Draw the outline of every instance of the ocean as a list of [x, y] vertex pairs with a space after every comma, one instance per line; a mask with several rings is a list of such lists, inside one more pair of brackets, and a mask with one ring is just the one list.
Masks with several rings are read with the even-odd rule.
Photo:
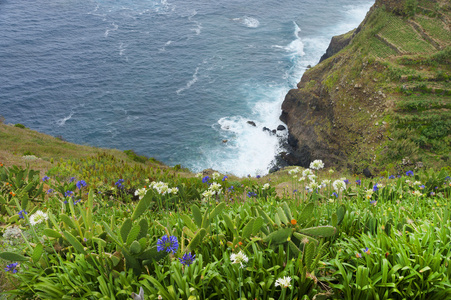
[[285, 129], [272, 134], [262, 128], [276, 129], [280, 124], [281, 104], [288, 90], [295, 87], [307, 67], [317, 64], [333, 36], [344, 33], [358, 26], [375, 0], [288, 0], [284, 1], [204, 0], [46, 0], [24, 1], [0, 0], [0, 115], [9, 123], [21, 123], [28, 127], [75, 143], [107, 148], [132, 149], [139, 154], [155, 158], [171, 166], [179, 164], [195, 172], [208, 168], [240, 176], [266, 174], [280, 148], [280, 140], [287, 134]]

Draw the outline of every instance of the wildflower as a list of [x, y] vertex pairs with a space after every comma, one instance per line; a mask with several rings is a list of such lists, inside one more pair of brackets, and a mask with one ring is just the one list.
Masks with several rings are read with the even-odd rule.
[[344, 181], [342, 180], [335, 180], [333, 183], [333, 187], [335, 191], [340, 192], [346, 189], [346, 186]]
[[338, 194], [335, 192], [334, 191], [331, 195], [332, 196], [336, 196], [334, 197], [338, 198]]
[[360, 186], [361, 184], [361, 180], [359, 179], [356, 180], [356, 185]]
[[204, 176], [206, 177], [202, 178], [202, 183], [208, 183], [210, 179], [210, 177], [208, 176]]
[[115, 181], [115, 186], [116, 184], [117, 188], [122, 189], [123, 187], [122, 183], [124, 182], [124, 179], [119, 179], [116, 183]]
[[373, 191], [375, 192], [379, 190], [377, 182], [373, 187]]
[[395, 179], [395, 176], [393, 175], [391, 175], [387, 178], [391, 179]]
[[420, 189], [424, 189], [425, 187], [425, 185], [420, 185], [419, 187]]
[[82, 199], [79, 199], [73, 202], [74, 205], [78, 204], [81, 200]]
[[318, 177], [317, 176], [313, 174], [308, 176], [309, 181], [316, 181], [314, 180]]
[[145, 188], [143, 188], [135, 190], [134, 194], [135, 196], [139, 196], [139, 199], [141, 199], [146, 195], [147, 191]]
[[435, 194], [435, 192], [430, 192], [430, 196], [434, 196]]
[[420, 181], [416, 181], [412, 184], [415, 185], [421, 185], [421, 182]]
[[249, 198], [254, 197], [258, 196], [257, 195], [255, 192], [249, 191], [247, 194], [247, 195]]
[[414, 175], [413, 171], [410, 170], [406, 172], [406, 176], [414, 176]]
[[257, 175], [256, 178], [259, 179], [262, 177], [259, 175]]
[[48, 176], [44, 176], [42, 179], [43, 182], [45, 182], [50, 179]]
[[240, 264], [241, 268], [245, 268], [244, 267], [243, 263], [247, 263], [248, 261], [248, 257], [241, 251], [237, 254], [231, 254], [230, 258], [232, 262], [232, 264], [236, 264], [236, 263]]
[[162, 300], [164, 298], [160, 295], [159, 294], [157, 299], [159, 300]]
[[324, 187], [328, 186], [331, 182], [331, 180], [325, 179], [321, 181], [321, 186]]
[[418, 196], [422, 196], [421, 192], [417, 190], [413, 192], [413, 195]]
[[19, 210], [18, 216], [19, 214], [19, 218], [24, 219], [24, 214], [28, 214], [27, 213], [25, 210], [21, 210], [20, 212]]
[[76, 178], [75, 177], [71, 177], [69, 180], [69, 182], [72, 182], [76, 180]]
[[343, 180], [345, 184], [349, 184], [349, 180], [347, 179], [345, 179]]
[[300, 171], [299, 167], [296, 167], [296, 168], [289, 170], [288, 173], [290, 175], [294, 175], [300, 172]]
[[81, 188], [86, 186], [88, 184], [83, 180], [81, 180], [77, 182], [76, 185], [78, 189], [82, 189]]
[[359, 258], [363, 257], [362, 256], [360, 253], [356, 253], [356, 257]]
[[224, 176], [222, 179], [223, 182], [228, 180], [228, 176]]
[[371, 198], [374, 191], [372, 189], [368, 189], [367, 191], [366, 189], [366, 198], [369, 199]]
[[268, 190], [270, 188], [270, 184], [269, 183], [265, 183], [262, 187], [262, 190]]
[[371, 253], [368, 247], [366, 247], [364, 251], [365, 253], [369, 255], [370, 253], [371, 255]]
[[170, 189], [170, 193], [175, 195], [176, 194], [177, 194], [179, 190], [178, 187], [174, 187]]
[[12, 263], [8, 265], [3, 269], [7, 272], [12, 272], [14, 274], [18, 272], [18, 270], [16, 269], [19, 263], [15, 262], [17, 263]]
[[297, 180], [301, 182], [305, 181], [306, 178], [304, 176], [298, 179], [300, 180]]
[[191, 265], [194, 261], [195, 259], [195, 255], [192, 255], [190, 251], [189, 253], [185, 253], [182, 257], [183, 258], [179, 258], [180, 263], [187, 266]]
[[291, 222], [292, 225], [296, 225], [297, 223], [298, 222], [294, 219], [292, 219]]
[[203, 192], [202, 195], [204, 198], [209, 198], [213, 196], [214, 194], [214, 192], [210, 190], [207, 190]]
[[64, 195], [66, 197], [72, 196], [73, 195], [73, 191], [69, 191], [71, 190], [67, 191], [66, 191]]
[[210, 188], [209, 188], [213, 193], [218, 195], [221, 194], [222, 190], [221, 185], [219, 183], [213, 182], [210, 186]]
[[370, 204], [374, 206], [378, 205], [377, 204], [377, 201], [376, 200], [372, 200], [371, 202], [370, 200]]
[[217, 180], [220, 176], [220, 173], [216, 172], [215, 172], [212, 174], [213, 180]]
[[44, 221], [48, 219], [48, 215], [40, 210], [36, 211], [33, 215], [30, 216], [29, 220], [31, 225], [33, 226], [39, 224]]
[[169, 252], [173, 252], [174, 255], [178, 248], [178, 241], [176, 237], [174, 236], [169, 236], [165, 235], [160, 239], [158, 239], [157, 244], [157, 251], [159, 252], [164, 250], [165, 251], [169, 253]]
[[49, 189], [48, 191], [47, 189], [47, 194], [53, 193], [54, 190], [53, 189]]
[[334, 172], [334, 170], [333, 169], [329, 169], [329, 174], [333, 174]]
[[202, 173], [198, 173], [194, 176], [197, 178], [200, 178], [204, 175]]
[[314, 161], [310, 163], [310, 169], [319, 170], [323, 168], [324, 168], [324, 162], [323, 164], [322, 160], [314, 160]]
[[302, 176], [307, 177], [311, 175], [313, 175], [313, 173], [311, 169], [306, 169], [302, 172]]
[[290, 280], [291, 282], [291, 277], [287, 276], [284, 276], [284, 277], [277, 279], [275, 283], [275, 286], [280, 286], [284, 288], [286, 288], [291, 287]]

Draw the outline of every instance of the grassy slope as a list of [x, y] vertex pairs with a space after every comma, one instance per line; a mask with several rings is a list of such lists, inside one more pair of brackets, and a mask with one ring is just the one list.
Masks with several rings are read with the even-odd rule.
[[409, 17], [396, 15], [381, 8], [373, 10], [368, 16], [362, 29], [344, 50], [308, 71], [305, 76], [311, 82], [305, 82], [299, 87], [317, 94], [325, 89], [334, 102], [325, 105], [332, 105], [334, 118], [324, 120], [314, 129], [324, 142], [337, 141], [345, 152], [351, 169], [360, 170], [369, 165], [393, 171], [406, 156], [412, 162], [421, 161], [429, 166], [439, 166], [449, 165], [451, 126], [451, 114], [449, 110], [451, 106], [451, 33], [450, 29], [451, 7], [448, 1], [439, 1], [431, 7], [430, 1], [420, 1], [414, 16]]

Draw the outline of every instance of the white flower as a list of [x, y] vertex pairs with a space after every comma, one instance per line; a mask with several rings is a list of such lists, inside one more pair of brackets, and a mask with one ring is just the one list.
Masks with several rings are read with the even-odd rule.
[[270, 188], [270, 184], [269, 183], [265, 183], [262, 187], [262, 190], [266, 190]]
[[329, 173], [332, 174], [334, 173], [334, 170], [333, 169], [329, 169]]
[[311, 169], [306, 169], [302, 172], [302, 176], [307, 177], [311, 175], [313, 175], [313, 173]]
[[213, 180], [216, 180], [221, 177], [220, 173], [216, 172], [215, 171], [212, 175]]
[[298, 167], [295, 168], [288, 171], [289, 174], [292, 175], [296, 174], [300, 172], [300, 168]]
[[346, 185], [344, 181], [342, 180], [335, 180], [333, 183], [333, 187], [335, 191], [340, 192], [346, 189]]
[[368, 189], [367, 191], [366, 189], [366, 198], [369, 199], [372, 197], [374, 191], [372, 189]]
[[314, 191], [318, 189], [319, 187], [318, 183], [317, 182], [313, 180], [313, 182], [312, 180], [307, 188], [312, 191]]
[[33, 215], [30, 216], [29, 220], [31, 225], [33, 226], [39, 224], [44, 221], [48, 219], [48, 215], [40, 210], [36, 211]]
[[215, 182], [214, 182], [210, 185], [209, 190], [211, 191], [215, 194], [221, 194], [222, 190], [221, 185]]
[[143, 188], [139, 189], [135, 190], [135, 191], [134, 195], [137, 196], [139, 196], [139, 199], [142, 199], [145, 195], [147, 191], [146, 188]]
[[205, 190], [202, 194], [203, 197], [205, 198], [209, 198], [213, 196], [214, 194], [214, 192], [210, 190]]
[[202, 178], [203, 176], [203, 174], [202, 173], [198, 173], [194, 176], [197, 178]]
[[233, 264], [239, 263], [241, 267], [241, 268], [245, 268], [244, 267], [243, 263], [247, 263], [248, 261], [248, 257], [241, 251], [237, 254], [231, 254], [230, 258]]
[[322, 187], [326, 187], [330, 184], [331, 180], [325, 179], [323, 181], [322, 179], [321, 186]]
[[422, 196], [421, 192], [417, 190], [413, 192], [413, 195], [418, 196]]
[[310, 168], [315, 170], [319, 170], [323, 168], [324, 168], [324, 162], [323, 164], [322, 160], [314, 160], [312, 163], [311, 161]]
[[313, 175], [309, 175], [308, 177], [310, 181], [316, 181], [314, 180], [318, 177], [316, 175], [312, 174]]
[[301, 177], [301, 179], [300, 177], [298, 181], [302, 182], [305, 181], [306, 177]]
[[421, 185], [421, 182], [420, 181], [416, 181], [412, 184], [415, 185]]
[[174, 194], [174, 195], [178, 193], [179, 190], [178, 187], [173, 187], [175, 188], [170, 189], [170, 193]]
[[291, 283], [291, 277], [287, 276], [285, 276], [276, 280], [275, 284], [276, 288], [278, 286], [282, 286], [280, 287], [286, 288], [291, 287], [290, 281]]

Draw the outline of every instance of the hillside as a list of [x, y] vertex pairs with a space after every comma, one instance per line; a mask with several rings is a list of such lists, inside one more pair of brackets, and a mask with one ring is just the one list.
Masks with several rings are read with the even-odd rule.
[[326, 54], [318, 65], [306, 71], [296, 89], [290, 90], [283, 102], [281, 120], [287, 124], [290, 134], [288, 142], [292, 148], [289, 156], [292, 164], [306, 166], [312, 159], [323, 158], [328, 165], [345, 166], [352, 171], [358, 173], [368, 166], [379, 171], [386, 169], [391, 173], [400, 171], [405, 168], [426, 166], [437, 167], [449, 165], [451, 118], [451, 33], [450, 29], [451, 5], [449, 1], [399, 1], [377, 0], [360, 26], [355, 30], [333, 39]]

